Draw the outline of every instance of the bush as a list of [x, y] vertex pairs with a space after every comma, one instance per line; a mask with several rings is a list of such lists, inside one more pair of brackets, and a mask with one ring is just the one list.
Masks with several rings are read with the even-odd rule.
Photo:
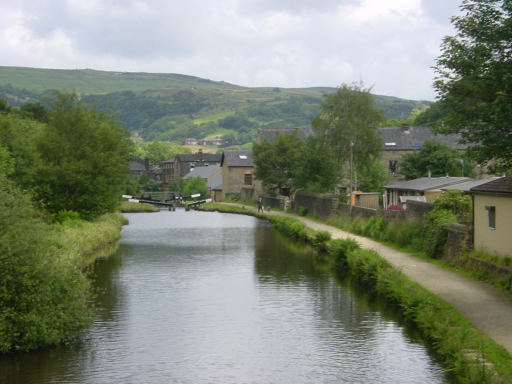
[[318, 248], [319, 250], [323, 252], [327, 250], [327, 244], [330, 239], [331, 241], [331, 235], [329, 232], [325, 231], [319, 231], [314, 234], [312, 242], [314, 246]]
[[401, 247], [405, 247], [409, 246], [418, 251], [422, 251], [424, 246], [424, 240], [423, 242], [424, 234], [424, 228], [423, 224], [416, 222], [409, 223], [397, 222], [393, 222], [388, 224], [385, 239]]
[[0, 353], [15, 350], [24, 351], [61, 343], [74, 336], [88, 325], [91, 319], [91, 315], [88, 303], [90, 289], [88, 280], [78, 268], [73, 259], [64, 257], [63, 250], [54, 244], [51, 226], [45, 223], [33, 207], [29, 197], [11, 185], [0, 175], [0, 251]]
[[60, 210], [55, 216], [55, 220], [61, 224], [66, 223], [72, 224], [81, 222], [79, 213], [74, 211], [68, 210]]
[[300, 216], [306, 216], [308, 213], [308, 208], [303, 206], [300, 206], [298, 212]]
[[450, 225], [457, 222], [457, 217], [450, 211], [442, 209], [435, 209], [424, 216], [426, 220], [425, 233], [425, 251], [428, 256], [434, 258], [440, 258], [443, 254], [448, 234], [448, 230]]
[[472, 200], [469, 195], [465, 195], [459, 190], [444, 191], [439, 198], [434, 202], [434, 210], [446, 210], [451, 212], [458, 217], [463, 220], [468, 220], [471, 218], [472, 210]]
[[339, 270], [347, 267], [347, 258], [349, 253], [355, 250], [361, 248], [357, 242], [357, 241], [351, 238], [345, 239], [336, 239], [329, 242], [328, 253], [332, 258], [334, 263], [334, 267]]

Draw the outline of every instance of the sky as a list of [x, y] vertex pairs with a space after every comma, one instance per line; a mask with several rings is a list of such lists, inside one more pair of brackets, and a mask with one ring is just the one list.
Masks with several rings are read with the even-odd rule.
[[433, 80], [435, 75], [433, 69], [444, 36], [456, 34], [449, 19], [458, 12], [462, 0], [0, 0], [0, 65], [63, 69], [89, 69], [132, 72], [179, 73], [246, 86], [297, 87], [335, 86], [361, 82], [374, 93], [411, 99], [434, 100]]

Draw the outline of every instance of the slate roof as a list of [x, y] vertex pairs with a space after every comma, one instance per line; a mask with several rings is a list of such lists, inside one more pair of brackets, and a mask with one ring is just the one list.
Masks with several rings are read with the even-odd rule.
[[198, 166], [194, 168], [188, 173], [183, 177], [185, 178], [200, 177], [204, 179], [208, 179], [209, 178], [220, 168], [220, 165], [211, 165], [207, 166]]
[[384, 144], [384, 150], [389, 150], [393, 151], [402, 150], [416, 150], [420, 148], [426, 140], [431, 140], [436, 141], [455, 149], [460, 150], [467, 148], [467, 145], [463, 144], [459, 144], [461, 137], [457, 134], [444, 135], [438, 134], [434, 134], [430, 128], [421, 126], [411, 126], [409, 127], [385, 127], [379, 128], [379, 132]]
[[310, 128], [259, 128], [258, 131], [258, 142], [265, 140], [271, 143], [274, 142], [278, 134], [282, 136], [290, 133], [297, 132], [297, 134], [300, 139], [304, 139], [309, 136], [313, 134], [313, 130]]
[[248, 150], [225, 150], [222, 156], [221, 167], [225, 164], [229, 167], [254, 167], [252, 155], [252, 151]]
[[208, 187], [214, 190], [222, 190], [223, 180], [223, 176], [221, 171], [220, 173], [207, 183]]
[[174, 163], [178, 158], [180, 162], [198, 163], [202, 162], [215, 163], [220, 163], [222, 158], [222, 154], [200, 153], [193, 154], [179, 154], [163, 162], [164, 163]]
[[145, 164], [138, 161], [130, 161], [129, 163], [129, 167], [131, 172], [144, 171], [146, 171]]
[[471, 188], [476, 187], [482, 184], [498, 179], [500, 177], [492, 177], [487, 179], [479, 180], [474, 180], [466, 182], [456, 184], [441, 188], [443, 190], [460, 190], [464, 192], [469, 192]]
[[389, 189], [395, 189], [417, 191], [424, 191], [428, 190], [441, 188], [446, 186], [464, 182], [473, 180], [467, 177], [425, 177], [416, 179], [397, 183], [385, 186], [384, 188]]
[[480, 185], [476, 187], [471, 188], [470, 192], [479, 193], [503, 194], [508, 195], [512, 195], [512, 176], [505, 176], [489, 182]]

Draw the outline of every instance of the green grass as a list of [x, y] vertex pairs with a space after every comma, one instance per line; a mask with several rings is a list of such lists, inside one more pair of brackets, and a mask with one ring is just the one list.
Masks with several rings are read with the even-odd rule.
[[120, 211], [124, 213], [148, 212], [156, 212], [160, 210], [154, 206], [155, 205], [144, 203], [138, 203], [126, 201], [122, 201], [120, 208]]

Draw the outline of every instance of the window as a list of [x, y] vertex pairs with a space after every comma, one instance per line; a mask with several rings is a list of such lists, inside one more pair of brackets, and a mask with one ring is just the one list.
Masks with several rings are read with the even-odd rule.
[[252, 174], [244, 174], [244, 184], [247, 185], [252, 185]]
[[496, 221], [495, 223], [496, 215], [496, 211], [495, 206], [487, 206], [485, 207], [488, 213], [488, 227], [491, 229], [495, 229], [496, 227]]

